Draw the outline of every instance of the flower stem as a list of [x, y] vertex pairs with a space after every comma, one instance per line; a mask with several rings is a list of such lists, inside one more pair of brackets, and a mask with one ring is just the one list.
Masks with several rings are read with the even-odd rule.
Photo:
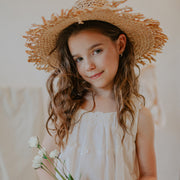
[[59, 161], [63, 166], [63, 172], [65, 167], [66, 172], [67, 171], [70, 175], [70, 173], [66, 166], [64, 162], [62, 162], [62, 161], [58, 156], [57, 158]]
[[[46, 155], [46, 157], [47, 159], [54, 168], [54, 169], [59, 175], [62, 179], [63, 180], [67, 180], [65, 178], [59, 171], [55, 166], [53, 162], [49, 159], [48, 155]], [[58, 180], [54, 174], [47, 168], [48, 167], [44, 165], [46, 164], [43, 164], [47, 170], [49, 170], [50, 175], [56, 179]], [[44, 148], [39, 144], [38, 145], [38, 149], [42, 150], [40, 149]]]
[[59, 172], [59, 171], [55, 166], [55, 170], [63, 180], [66, 180], [63, 175]]
[[71, 175], [71, 179], [74, 180], [72, 177], [71, 173], [70, 172], [67, 168], [64, 161], [63, 163], [62, 160], [58, 157], [57, 156], [57, 160], [59, 160], [59, 161], [63, 166], [63, 173], [67, 179], [68, 177], [65, 172], [66, 169], [66, 171], [69, 175], [70, 177]]
[[63, 180], [66, 180], [64, 177], [55, 166], [53, 162], [52, 164], [52, 162], [49, 158], [48, 156], [47, 159], [54, 168], [55, 170]]
[[43, 162], [41, 168], [44, 170], [55, 179], [58, 180], [57, 178], [49, 169]]

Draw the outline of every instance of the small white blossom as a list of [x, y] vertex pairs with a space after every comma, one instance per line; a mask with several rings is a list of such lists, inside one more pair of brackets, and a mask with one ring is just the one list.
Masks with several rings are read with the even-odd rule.
[[32, 163], [33, 161], [32, 167], [36, 169], [41, 167], [42, 160], [43, 160], [41, 156], [37, 155], [36, 155], [33, 160]]
[[31, 137], [28, 142], [29, 146], [33, 148], [34, 147], [38, 147], [39, 143], [39, 140], [37, 136], [33, 136], [35, 137]]
[[46, 149], [43, 147], [38, 151], [38, 154], [42, 157], [45, 155], [47, 155]]
[[59, 156], [59, 152], [55, 149], [56, 150], [51, 151], [49, 155], [52, 159], [53, 157], [53, 159], [58, 157]]

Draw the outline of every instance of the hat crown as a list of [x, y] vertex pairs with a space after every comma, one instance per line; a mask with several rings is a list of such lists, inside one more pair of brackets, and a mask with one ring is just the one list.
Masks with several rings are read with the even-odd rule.
[[108, 1], [104, 0], [77, 0], [75, 3], [75, 4], [74, 8], [77, 9], [81, 9], [81, 10], [90, 8], [101, 7], [108, 5], [109, 5]]
[[[53, 70], [59, 67], [59, 62], [57, 50], [55, 49], [58, 36], [61, 31], [69, 26], [74, 23], [79, 23], [80, 25], [84, 21], [92, 20], [96, 20], [108, 22], [120, 28], [128, 37], [134, 48], [134, 52], [135, 58], [137, 63], [145, 64], [145, 59], [150, 61], [155, 60], [153, 56], [157, 53], [161, 52], [162, 47], [163, 47], [167, 40], [167, 36], [163, 33], [161, 28], [159, 26], [159, 22], [152, 19], [145, 19], [144, 15], [139, 13], [133, 13], [132, 8], [120, 6], [128, 0], [77, 0], [74, 5], [71, 9], [62, 9], [60, 15], [56, 15], [52, 14], [51, 19], [47, 21], [43, 16], [43, 24], [39, 25], [33, 24], [33, 26], [30, 30], [26, 32], [27, 36], [22, 36], [27, 39], [26, 46], [30, 49], [26, 51], [29, 56], [27, 61], [35, 63], [37, 69], [41, 70], [42, 69], [49, 71]], [[51, 58], [48, 57], [51, 55]]]

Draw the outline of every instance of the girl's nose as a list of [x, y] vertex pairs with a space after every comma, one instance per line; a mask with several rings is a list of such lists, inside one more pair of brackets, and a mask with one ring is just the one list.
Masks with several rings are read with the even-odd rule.
[[89, 59], [86, 60], [86, 66], [85, 64], [86, 67], [84, 68], [88, 71], [94, 70], [96, 67], [95, 62], [94, 64], [93, 60]]

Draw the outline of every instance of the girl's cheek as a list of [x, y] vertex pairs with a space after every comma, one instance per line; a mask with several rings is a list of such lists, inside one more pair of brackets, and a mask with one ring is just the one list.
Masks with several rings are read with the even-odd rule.
[[83, 67], [82, 64], [78, 63], [80, 64], [77, 64], [77, 69], [80, 75], [81, 75], [83, 71]]

